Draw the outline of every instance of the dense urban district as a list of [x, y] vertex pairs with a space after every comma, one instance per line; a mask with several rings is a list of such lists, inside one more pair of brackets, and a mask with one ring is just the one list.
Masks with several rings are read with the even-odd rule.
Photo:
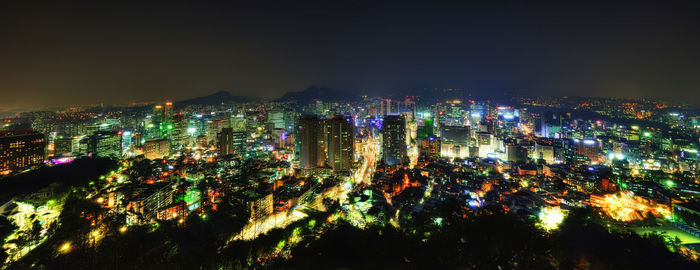
[[700, 113], [692, 107], [659, 101], [604, 98], [511, 96], [503, 98], [475, 98], [458, 89], [434, 89], [421, 96], [382, 97], [360, 96], [312, 88], [273, 100], [236, 97], [225, 92], [180, 102], [133, 103], [126, 106], [77, 106], [18, 113], [2, 119], [0, 137], [0, 229], [2, 269], [337, 269], [699, 269], [700, 235], [700, 155]]

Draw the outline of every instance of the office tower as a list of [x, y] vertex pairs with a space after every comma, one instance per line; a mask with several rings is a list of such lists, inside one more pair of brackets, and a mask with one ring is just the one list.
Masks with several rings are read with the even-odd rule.
[[554, 161], [554, 148], [552, 145], [545, 142], [536, 142], [535, 147], [534, 154], [534, 158], [537, 159], [541, 159], [545, 161], [547, 163], [553, 163]]
[[592, 161], [597, 161], [600, 156], [601, 145], [599, 141], [595, 139], [587, 139], [581, 140], [575, 139], [573, 140], [575, 148], [575, 154], [584, 156], [588, 157]]
[[524, 146], [512, 143], [510, 143], [505, 146], [505, 151], [506, 159], [508, 162], [519, 163], [526, 162], [528, 159], [528, 151]]
[[232, 139], [233, 149], [238, 152], [241, 153], [245, 152], [247, 137], [247, 133], [242, 131], [238, 132], [233, 132], [232, 135]]
[[226, 127], [226, 121], [222, 120], [213, 120], [208, 124], [207, 133], [207, 139], [208, 143], [212, 144], [212, 145], [217, 143], [218, 141], [218, 134], [221, 130], [222, 128]]
[[175, 114], [172, 121], [173, 123], [172, 135], [170, 141], [171, 149], [175, 150], [184, 147], [188, 146], [188, 135], [187, 130], [188, 124], [184, 115], [182, 114]]
[[169, 123], [171, 121], [174, 114], [173, 103], [169, 101], [167, 102], [165, 102], [164, 111], [164, 121]]
[[152, 117], [154, 124], [158, 124], [157, 126], [165, 121], [165, 110], [163, 106], [164, 105], [155, 105]]
[[[419, 139], [419, 156], [432, 159], [436, 159], [440, 157], [441, 144], [440, 139], [432, 136], [426, 139]], [[468, 148], [464, 150], [468, 152]]]
[[43, 134], [37, 133], [30, 130], [12, 130], [0, 132], [0, 173], [6, 171], [16, 171], [39, 165], [43, 162], [45, 155], [46, 140]]
[[156, 159], [161, 159], [167, 157], [169, 154], [169, 144], [167, 139], [159, 139], [155, 140], [147, 140], [143, 145], [143, 151], [146, 158], [151, 160]]
[[234, 132], [239, 132], [246, 131], [247, 120], [243, 114], [235, 114], [237, 115], [232, 115], [230, 119], [231, 127], [233, 128]]
[[470, 127], [452, 126], [445, 126], [441, 128], [441, 148], [440, 152], [443, 157], [448, 157], [452, 158], [457, 157], [463, 158], [469, 155], [469, 147], [468, 143], [470, 135]]
[[386, 116], [384, 120], [382, 128], [383, 144], [384, 162], [389, 165], [395, 165], [403, 163], [406, 159], [407, 150], [406, 139], [406, 126], [404, 118], [399, 116]]
[[125, 150], [130, 148], [133, 144], [133, 134], [132, 132], [127, 130], [128, 131], [123, 131], [121, 135], [122, 135], [122, 150]]
[[286, 115], [284, 111], [274, 111], [268, 114], [268, 121], [274, 124], [274, 128], [277, 129], [283, 129], [287, 128], [285, 118], [286, 120]]
[[300, 167], [303, 169], [312, 169], [324, 166], [325, 160], [323, 122], [315, 116], [303, 116], [298, 120], [297, 127], [298, 144], [300, 157]]
[[114, 131], [98, 131], [89, 137], [88, 148], [88, 152], [92, 153], [94, 156], [101, 157], [106, 157], [113, 158], [117, 159], [121, 157], [121, 136], [118, 132]]
[[221, 130], [217, 135], [217, 148], [219, 152], [219, 154], [223, 156], [225, 155], [229, 155], [234, 153], [233, 134], [233, 129], [229, 127], [226, 127], [221, 129]]
[[328, 137], [327, 141], [328, 147], [328, 157], [331, 168], [335, 171], [349, 171], [352, 164], [354, 153], [354, 136], [353, 125], [341, 117], [336, 117], [326, 121], [326, 125], [328, 132]]
[[399, 110], [400, 106], [399, 102], [395, 101], [393, 101], [390, 99], [385, 99], [380, 101], [380, 114], [385, 117], [390, 116], [394, 116], [399, 115], [400, 111]]
[[476, 139], [478, 150], [478, 156], [484, 158], [488, 156], [488, 154], [493, 153], [494, 151], [492, 142], [494, 138], [493, 134], [486, 132], [477, 132], [476, 135]]
[[57, 157], [63, 156], [72, 155], [73, 150], [72, 145], [73, 147], [73, 138], [71, 137], [65, 136], [58, 136], [54, 141], [54, 156], [59, 156]]

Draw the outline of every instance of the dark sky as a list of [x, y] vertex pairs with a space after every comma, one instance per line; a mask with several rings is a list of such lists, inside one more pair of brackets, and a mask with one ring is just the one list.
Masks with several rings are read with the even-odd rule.
[[27, 108], [31, 106], [94, 103], [125, 103], [134, 101], [179, 100], [225, 90], [240, 95], [275, 97], [313, 85], [369, 92], [386, 92], [427, 87], [445, 87], [464, 88], [479, 94], [497, 91], [524, 94], [642, 97], [663, 98], [700, 104], [700, 1], [619, 2], [575, 1], [538, 2], [526, 1], [448, 1], [388, 3], [353, 1], [281, 2], [249, 1], [244, 4], [196, 1], [145, 4], [140, 1], [41, 2], [8, 0], [0, 2], [0, 108]]

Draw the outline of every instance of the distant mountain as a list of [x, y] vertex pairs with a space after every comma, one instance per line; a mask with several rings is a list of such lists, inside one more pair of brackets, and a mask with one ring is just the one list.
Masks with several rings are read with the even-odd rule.
[[191, 105], [214, 105], [229, 102], [250, 102], [259, 100], [260, 98], [244, 96], [233, 96], [230, 92], [224, 91], [220, 91], [213, 94], [206, 96], [189, 99], [183, 101], [175, 102], [175, 105], [179, 107]]
[[353, 101], [359, 99], [359, 95], [355, 92], [349, 91], [342, 91], [328, 88], [314, 87], [310, 87], [300, 92], [289, 92], [282, 96], [278, 101], [296, 101], [297, 103], [304, 104], [310, 103], [316, 100], [327, 102], [349, 101]]

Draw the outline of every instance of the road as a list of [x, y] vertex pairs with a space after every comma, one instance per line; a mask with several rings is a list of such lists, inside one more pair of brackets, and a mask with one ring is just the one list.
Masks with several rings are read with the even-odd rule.
[[367, 186], [371, 184], [372, 175], [376, 168], [376, 161], [379, 154], [379, 145], [377, 141], [372, 138], [367, 138], [362, 144], [360, 148], [361, 154], [363, 158], [363, 163], [352, 175], [352, 179], [348, 179], [348, 184], [335, 188], [328, 189], [309, 202], [300, 205], [292, 210], [288, 210], [276, 213], [263, 219], [255, 220], [246, 225], [240, 233], [234, 236], [231, 240], [250, 240], [254, 239], [258, 236], [276, 228], [283, 228], [294, 222], [302, 219], [308, 216], [300, 209], [309, 208], [320, 210], [322, 198], [329, 198], [333, 200], [339, 200], [341, 204], [345, 202], [348, 193], [358, 186]]

